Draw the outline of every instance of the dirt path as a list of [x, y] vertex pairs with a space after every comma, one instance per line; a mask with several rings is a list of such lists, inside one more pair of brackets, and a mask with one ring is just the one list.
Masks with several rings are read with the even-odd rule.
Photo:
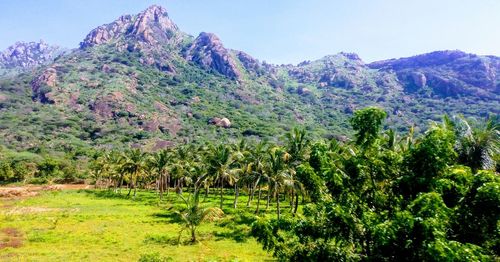
[[90, 185], [80, 184], [57, 184], [55, 185], [34, 185], [12, 186], [8, 186], [0, 187], [0, 198], [19, 198], [26, 197], [35, 196], [41, 191], [51, 191], [70, 190], [89, 189], [94, 187]]

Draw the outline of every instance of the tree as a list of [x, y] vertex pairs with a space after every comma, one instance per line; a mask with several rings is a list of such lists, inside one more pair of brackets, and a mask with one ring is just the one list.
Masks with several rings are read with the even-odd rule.
[[423, 138], [412, 148], [408, 152], [404, 158], [404, 174], [399, 183], [399, 188], [404, 196], [413, 198], [420, 192], [428, 192], [430, 186], [433, 179], [447, 170], [447, 168], [456, 160], [456, 154], [454, 149], [455, 137], [453, 132], [446, 128], [435, 125], [428, 130]]
[[168, 197], [169, 190], [169, 186], [170, 178], [168, 170], [168, 166], [171, 160], [171, 156], [169, 151], [165, 150], [162, 150], [152, 156], [151, 160], [153, 167], [157, 174], [157, 187], [159, 192], [160, 198], [160, 202], [163, 198], [163, 193], [166, 189]]
[[223, 214], [222, 210], [218, 208], [212, 208], [204, 207], [200, 206], [199, 199], [199, 191], [195, 189], [192, 195], [191, 193], [186, 199], [180, 194], [177, 195], [182, 199], [186, 206], [183, 211], [176, 211], [182, 219], [184, 226], [179, 233], [178, 242], [179, 243], [184, 230], [189, 230], [191, 238], [191, 243], [195, 243], [197, 241], [196, 236], [196, 232], [199, 225], [205, 221], [220, 218]]
[[470, 124], [464, 117], [457, 117], [453, 125], [457, 140], [455, 147], [458, 153], [458, 162], [471, 167], [473, 172], [475, 172], [480, 169], [484, 169], [495, 170], [496, 164], [494, 159], [495, 155], [500, 154], [500, 124], [497, 118], [490, 118], [486, 123], [477, 125], [477, 124], [472, 128]]
[[144, 174], [146, 162], [145, 164], [146, 154], [139, 149], [131, 149], [126, 151], [124, 155], [124, 160], [120, 167], [119, 167], [121, 172], [129, 175], [129, 185], [130, 183], [129, 191], [127, 196], [129, 196], [133, 187], [134, 190], [133, 198], [137, 197], [136, 196], [137, 188], [137, 183], [140, 178], [142, 174]]
[[207, 160], [209, 168], [209, 173], [215, 175], [215, 181], [219, 182], [220, 192], [220, 209], [222, 209], [224, 197], [223, 194], [224, 183], [227, 182], [232, 186], [235, 181], [235, 177], [234, 173], [231, 169], [231, 165], [233, 164], [233, 158], [230, 147], [226, 145], [222, 145], [215, 146], [210, 146], [208, 159]]
[[382, 126], [383, 120], [386, 118], [387, 114], [381, 109], [373, 107], [369, 107], [364, 109], [358, 110], [354, 112], [354, 116], [350, 120], [351, 125], [356, 132], [355, 136], [356, 138], [356, 144], [364, 148], [370, 147], [374, 144], [378, 137]]
[[293, 170], [288, 167], [287, 163], [290, 159], [290, 155], [281, 147], [274, 147], [269, 150], [269, 156], [267, 166], [267, 173], [269, 174], [270, 186], [272, 186], [274, 194], [276, 198], [277, 208], [277, 214], [278, 220], [280, 217], [281, 212], [280, 207], [280, 191], [286, 186], [291, 185], [295, 182], [293, 179]]

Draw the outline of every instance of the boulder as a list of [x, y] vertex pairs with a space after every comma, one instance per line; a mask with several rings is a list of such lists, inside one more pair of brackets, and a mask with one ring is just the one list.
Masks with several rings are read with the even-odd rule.
[[227, 118], [223, 118], [215, 117], [209, 120], [209, 124], [214, 125], [220, 127], [226, 128], [230, 128], [231, 127], [231, 123], [229, 119]]

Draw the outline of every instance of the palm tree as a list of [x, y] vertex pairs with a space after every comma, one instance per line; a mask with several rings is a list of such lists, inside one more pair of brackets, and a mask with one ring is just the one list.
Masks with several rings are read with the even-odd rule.
[[308, 149], [310, 141], [307, 137], [307, 133], [306, 133], [305, 129], [294, 128], [292, 131], [286, 134], [286, 139], [287, 151], [290, 156], [290, 165], [294, 167], [298, 166], [301, 162], [301, 161], [305, 159], [306, 150]]
[[154, 170], [156, 171], [158, 176], [157, 181], [157, 187], [159, 192], [160, 198], [160, 202], [163, 198], [163, 193], [166, 188], [167, 195], [168, 197], [169, 190], [170, 174], [169, 176], [168, 168], [171, 158], [170, 152], [166, 150], [161, 150], [161, 151], [153, 155], [151, 160], [153, 165]]
[[472, 167], [473, 173], [479, 169], [495, 169], [496, 167], [494, 157], [500, 153], [500, 124], [496, 118], [490, 118], [485, 124], [472, 127], [468, 121], [463, 117], [457, 117], [453, 123], [454, 130], [457, 137], [457, 144], [455, 145], [458, 155], [458, 159], [459, 163]]
[[233, 158], [230, 147], [225, 145], [221, 144], [217, 146], [210, 146], [208, 159], [207, 160], [209, 172], [215, 176], [215, 181], [219, 182], [220, 190], [220, 207], [222, 210], [223, 202], [223, 193], [224, 183], [227, 182], [231, 185], [236, 181], [235, 173], [231, 170], [231, 166], [233, 163]]
[[120, 171], [124, 174], [128, 174], [130, 181], [130, 187], [127, 196], [129, 196], [131, 192], [132, 188], [134, 188], [134, 193], [133, 197], [136, 197], [137, 182], [141, 177], [144, 172], [145, 168], [145, 160], [146, 156], [144, 152], [139, 149], [133, 149], [125, 152], [124, 156], [124, 160], [120, 167]]
[[189, 195], [187, 199], [182, 196], [182, 193], [177, 195], [183, 200], [187, 207], [182, 211], [175, 212], [181, 216], [184, 226], [179, 233], [178, 241], [179, 245], [181, 237], [184, 230], [189, 230], [191, 237], [190, 242], [195, 244], [196, 240], [196, 232], [199, 225], [205, 221], [220, 218], [223, 214], [222, 210], [218, 208], [209, 208], [200, 206], [199, 201], [199, 192], [196, 188], [196, 185], [193, 194]]
[[193, 158], [194, 148], [190, 146], [184, 146], [180, 146], [176, 148], [173, 159], [172, 164], [170, 167], [170, 172], [175, 180], [175, 186], [177, 193], [182, 193], [184, 183], [185, 184], [189, 184], [192, 180], [190, 176], [190, 172], [192, 168], [193, 164]]
[[287, 163], [290, 159], [290, 155], [282, 148], [278, 147], [273, 147], [269, 152], [268, 164], [267, 168], [269, 175], [268, 179], [271, 183], [273, 188], [273, 192], [276, 197], [277, 205], [277, 217], [279, 220], [281, 211], [280, 208], [280, 191], [288, 184], [293, 180], [292, 169], [289, 168]]

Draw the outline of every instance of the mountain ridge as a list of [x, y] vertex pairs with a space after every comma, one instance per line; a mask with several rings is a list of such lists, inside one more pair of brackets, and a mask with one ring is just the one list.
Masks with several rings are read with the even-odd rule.
[[[6, 135], [5, 144], [15, 147], [32, 148], [37, 140], [47, 141], [52, 150], [98, 145], [104, 147], [118, 147], [127, 144], [156, 149], [178, 143], [247, 136], [265, 138], [274, 138], [296, 124], [306, 126], [315, 136], [334, 137], [347, 132], [348, 118], [355, 109], [371, 105], [382, 107], [389, 112], [389, 124], [403, 130], [415, 124], [437, 119], [444, 113], [481, 117], [498, 113], [500, 70], [497, 57], [478, 56], [456, 51], [439, 51], [414, 57], [366, 63], [356, 54], [343, 52], [312, 61], [305, 61], [296, 65], [274, 65], [262, 62], [244, 52], [227, 48], [215, 34], [202, 32], [196, 37], [183, 33], [169, 17], [165, 7], [152, 6], [136, 15], [124, 15], [112, 22], [95, 28], [84, 37], [79, 47], [16, 76], [0, 78], [0, 110], [5, 113], [0, 116], [0, 134]], [[217, 119], [226, 119], [229, 124], [219, 125]], [[41, 130], [36, 125], [53, 126], [47, 130]], [[25, 130], [20, 134], [10, 134], [9, 130]]]

